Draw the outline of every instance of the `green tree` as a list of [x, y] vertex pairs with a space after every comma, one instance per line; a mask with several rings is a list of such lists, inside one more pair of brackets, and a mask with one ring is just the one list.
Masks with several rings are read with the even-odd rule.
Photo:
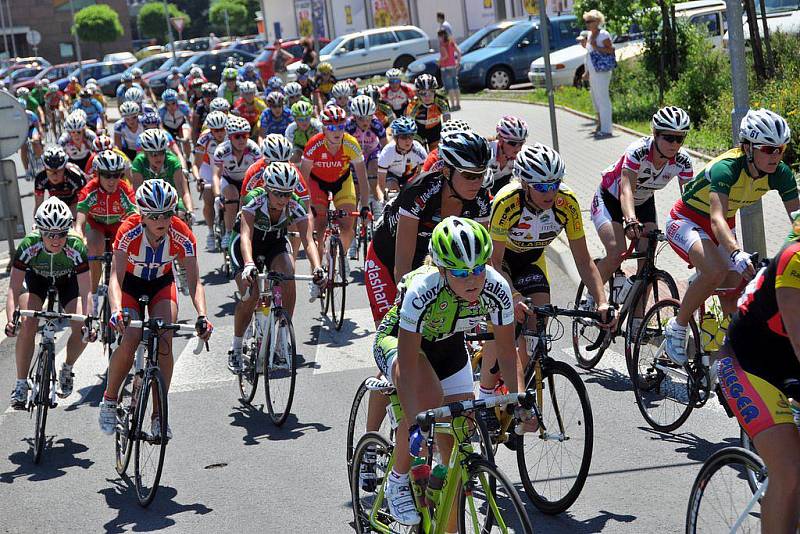
[[583, 14], [587, 11], [594, 9], [598, 10], [604, 14], [607, 28], [614, 33], [620, 34], [626, 32], [635, 24], [640, 26], [642, 17], [646, 10], [653, 8], [656, 4], [656, 0], [632, 0], [628, 1], [618, 0], [575, 0], [573, 10], [580, 20]]
[[111, 8], [108, 5], [102, 4], [86, 6], [75, 14], [75, 18], [73, 31], [82, 41], [94, 42], [98, 43], [102, 53], [103, 49], [103, 43], [107, 43], [115, 41], [121, 37], [124, 33], [118, 14]]
[[[166, 21], [164, 15], [164, 6], [162, 2], [157, 1], [155, 2], [150, 2], [142, 6], [137, 18], [137, 24], [141, 35], [145, 37], [152, 37], [162, 41], [166, 41], [167, 32]], [[187, 14], [179, 10], [177, 6], [167, 3], [170, 18], [177, 17], [183, 18], [185, 26], [190, 24], [191, 20]]]
[[253, 26], [252, 22], [253, 18], [248, 8], [248, 4], [246, 0], [216, 0], [211, 6], [209, 10], [209, 20], [214, 28], [220, 33], [226, 33], [226, 28], [225, 14], [227, 11], [228, 23], [230, 29], [231, 35], [242, 35], [247, 33], [249, 29]]
[[185, 39], [208, 36], [209, 32], [209, 22], [208, 18], [209, 0], [173, 0], [176, 6], [182, 11], [188, 14], [192, 22], [184, 28], [183, 37]]

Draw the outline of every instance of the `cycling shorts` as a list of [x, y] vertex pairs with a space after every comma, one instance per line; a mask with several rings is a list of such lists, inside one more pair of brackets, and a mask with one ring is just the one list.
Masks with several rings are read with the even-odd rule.
[[211, 165], [203, 161], [199, 169], [199, 173], [200, 177], [206, 185], [211, 186], [213, 183], [213, 169]]
[[313, 174], [308, 182], [312, 206], [328, 206], [328, 191], [334, 194], [333, 201], [337, 209], [347, 205], [357, 206], [357, 199], [355, 185], [352, 172], [345, 175], [335, 182], [330, 183], [319, 180]]
[[[470, 394], [474, 392], [474, 385], [472, 367], [466, 351], [463, 333], [438, 341], [432, 342], [423, 339], [419, 356], [427, 357], [440, 381], [444, 396]], [[374, 355], [380, 371], [394, 384], [392, 373], [393, 364], [398, 355], [397, 349], [398, 337], [387, 335], [376, 340], [374, 347]]]
[[220, 177], [221, 189], [222, 191], [228, 186], [235, 188], [238, 196], [242, 185], [242, 181], [237, 182], [233, 180], [230, 180], [223, 176]]
[[[593, 198], [591, 206], [591, 218], [597, 231], [599, 231], [604, 225], [614, 222], [621, 224], [623, 223], [623, 215], [620, 201], [605, 189], [599, 187]], [[653, 195], [649, 199], [639, 206], [635, 206], [635, 215], [641, 224], [650, 223], [657, 224], [657, 219], [655, 201]]]
[[78, 166], [78, 168], [82, 170], [85, 169], [88, 162], [92, 155], [90, 151], [85, 157], [78, 159], [69, 158], [69, 162], [73, 163]]
[[[734, 356], [728, 355], [721, 358], [715, 362], [720, 386], [727, 401], [728, 406], [735, 415], [740, 424], [751, 438], [755, 437], [761, 432], [779, 424], [794, 424], [793, 415], [787, 397], [779, 387], [765, 377], [755, 375], [744, 370]], [[722, 349], [729, 354], [733, 351]]]
[[94, 219], [90, 216], [87, 217], [87, 222], [90, 228], [102, 234], [103, 236], [112, 240], [116, 237], [117, 231], [121, 225], [121, 221], [117, 223], [111, 224], [104, 224]]
[[373, 246], [373, 242], [369, 242], [364, 266], [365, 282], [373, 318], [376, 324], [379, 323], [394, 304], [397, 292], [397, 288], [393, 278], [393, 271], [381, 261], [375, 251]]
[[513, 289], [526, 296], [541, 293], [550, 294], [550, 288], [544, 249], [537, 249], [524, 253], [517, 253], [506, 250], [502, 262], [502, 269], [511, 279]]
[[123, 310], [128, 312], [133, 317], [137, 318], [142, 317], [144, 311], [139, 302], [140, 296], [145, 296], [149, 297], [149, 302], [148, 306], [151, 311], [160, 301], [167, 300], [174, 302], [177, 307], [177, 293], [175, 281], [172, 273], [150, 280], [146, 280], [126, 272], [122, 285], [122, 304]]
[[[729, 256], [726, 250], [718, 243], [710, 227], [710, 223], [701, 225], [694, 221], [682, 215], [678, 214], [673, 209], [670, 214], [666, 222], [665, 231], [669, 244], [682, 259], [691, 265], [689, 257], [689, 252], [694, 244], [701, 240], [706, 240], [711, 241], [716, 244], [721, 257], [730, 262]], [[728, 268], [733, 270], [733, 265]]]
[[[79, 290], [77, 276], [75, 273], [69, 275], [59, 277], [55, 279], [55, 286], [57, 291], [59, 304], [64, 307], [73, 300], [79, 297]], [[28, 270], [25, 275], [25, 287], [28, 293], [35, 295], [44, 303], [46, 300], [50, 283], [50, 279]]]
[[441, 123], [429, 128], [419, 126], [418, 122], [418, 129], [417, 136], [426, 147], [430, 150], [430, 144], [436, 142], [440, 141], [441, 137]]
[[[277, 257], [284, 254], [291, 254], [292, 249], [286, 237], [275, 238], [273, 234], [265, 240], [256, 238], [252, 240], [252, 257], [255, 259], [260, 256], [264, 256], [264, 263], [269, 269], [273, 260]], [[234, 273], [239, 273], [244, 266], [244, 261], [241, 254], [240, 239], [240, 234], [233, 232], [229, 248], [229, 252], [234, 268]], [[257, 230], [253, 230], [256, 234], [261, 233]]]

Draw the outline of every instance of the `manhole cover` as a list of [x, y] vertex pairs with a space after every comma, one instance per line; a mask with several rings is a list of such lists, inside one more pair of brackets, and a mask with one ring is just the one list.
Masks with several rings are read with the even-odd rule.
[[204, 469], [214, 469], [226, 467], [229, 464], [222, 462], [220, 463], [216, 463], [205, 466]]

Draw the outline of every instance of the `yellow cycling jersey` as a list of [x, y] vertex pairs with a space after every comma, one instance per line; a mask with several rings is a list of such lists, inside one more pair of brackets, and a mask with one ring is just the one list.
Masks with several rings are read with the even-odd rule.
[[564, 229], [570, 241], [579, 239], [585, 236], [580, 207], [574, 192], [562, 183], [556, 195], [554, 204], [552, 208], [538, 212], [530, 208], [524, 201], [525, 192], [519, 182], [513, 181], [501, 189], [493, 200], [489, 227], [492, 239], [506, 244], [507, 251], [521, 253], [546, 248]]

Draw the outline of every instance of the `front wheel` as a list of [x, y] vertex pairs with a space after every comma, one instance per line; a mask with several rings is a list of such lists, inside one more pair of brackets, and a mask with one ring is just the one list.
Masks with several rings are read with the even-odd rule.
[[383, 402], [380, 403], [383, 408], [381, 422], [379, 429], [377, 433], [384, 438], [388, 440], [393, 440], [393, 432], [388, 417], [385, 416], [385, 409], [388, 404], [389, 400], [388, 396], [378, 391], [371, 391], [367, 389], [366, 382], [371, 378], [366, 378], [362, 382], [357, 390], [352, 403], [349, 417], [346, 438], [346, 457], [348, 469], [351, 467], [356, 443], [362, 434], [368, 431], [367, 426], [368, 411], [371, 397], [375, 396]]
[[295, 337], [292, 324], [290, 319], [284, 310], [275, 311], [275, 320], [270, 332], [264, 372], [264, 382], [267, 408], [272, 421], [277, 427], [284, 424], [290, 413], [294, 393], [296, 377], [296, 350]]
[[[137, 411], [136, 424], [134, 431], [135, 439], [134, 449], [135, 453], [134, 471], [135, 475], [135, 486], [138, 500], [141, 506], [146, 507], [151, 503], [158, 489], [166, 450], [168, 422], [167, 397], [163, 377], [159, 369], [154, 369], [151, 375], [145, 375], [139, 395]], [[158, 436], [154, 436], [153, 418], [159, 418]], [[150, 403], [151, 392], [153, 397]]]
[[36, 413], [34, 433], [33, 454], [34, 463], [38, 464], [41, 460], [46, 439], [45, 433], [48, 410], [50, 406], [50, 401], [51, 375], [53, 371], [50, 366], [54, 360], [48, 349], [43, 349], [40, 353], [37, 365], [35, 379], [35, 387], [38, 387], [38, 391], [34, 399]]
[[328, 292], [331, 310], [331, 315], [336, 331], [341, 330], [344, 320], [344, 315], [346, 298], [347, 276], [345, 269], [345, 251], [342, 242], [338, 239], [331, 240], [331, 261], [332, 271], [330, 274]]
[[378, 531], [376, 526], [387, 527], [382, 531], [397, 532], [406, 532], [412, 530], [408, 527], [404, 527], [395, 521], [389, 513], [388, 506], [384, 498], [382, 488], [390, 470], [389, 466], [393, 451], [393, 446], [380, 434], [370, 432], [364, 435], [358, 442], [354, 450], [352, 466], [350, 473], [350, 485], [355, 527], [357, 533], [364, 534]]
[[517, 437], [517, 459], [520, 476], [526, 493], [533, 504], [541, 511], [548, 514], [558, 514], [568, 509], [578, 498], [587, 478], [593, 452], [593, 417], [587, 392], [581, 378], [571, 366], [565, 363], [548, 359], [543, 361], [542, 385], [543, 397], [539, 407], [546, 432], [542, 434], [538, 432], [525, 434]]
[[133, 430], [133, 424], [135, 416], [134, 408], [136, 403], [132, 396], [134, 379], [131, 375], [128, 375], [119, 391], [117, 399], [117, 420], [115, 430], [115, 447], [116, 469], [119, 475], [123, 475], [126, 471], [130, 460], [132, 449], [132, 444], [131, 437]]
[[459, 533], [464, 534], [478, 532], [484, 533], [499, 532], [532, 533], [533, 529], [530, 520], [519, 495], [511, 482], [493, 463], [482, 458], [473, 458], [469, 463], [467, 480], [459, 486], [457, 496], [458, 507], [457, 512]]

